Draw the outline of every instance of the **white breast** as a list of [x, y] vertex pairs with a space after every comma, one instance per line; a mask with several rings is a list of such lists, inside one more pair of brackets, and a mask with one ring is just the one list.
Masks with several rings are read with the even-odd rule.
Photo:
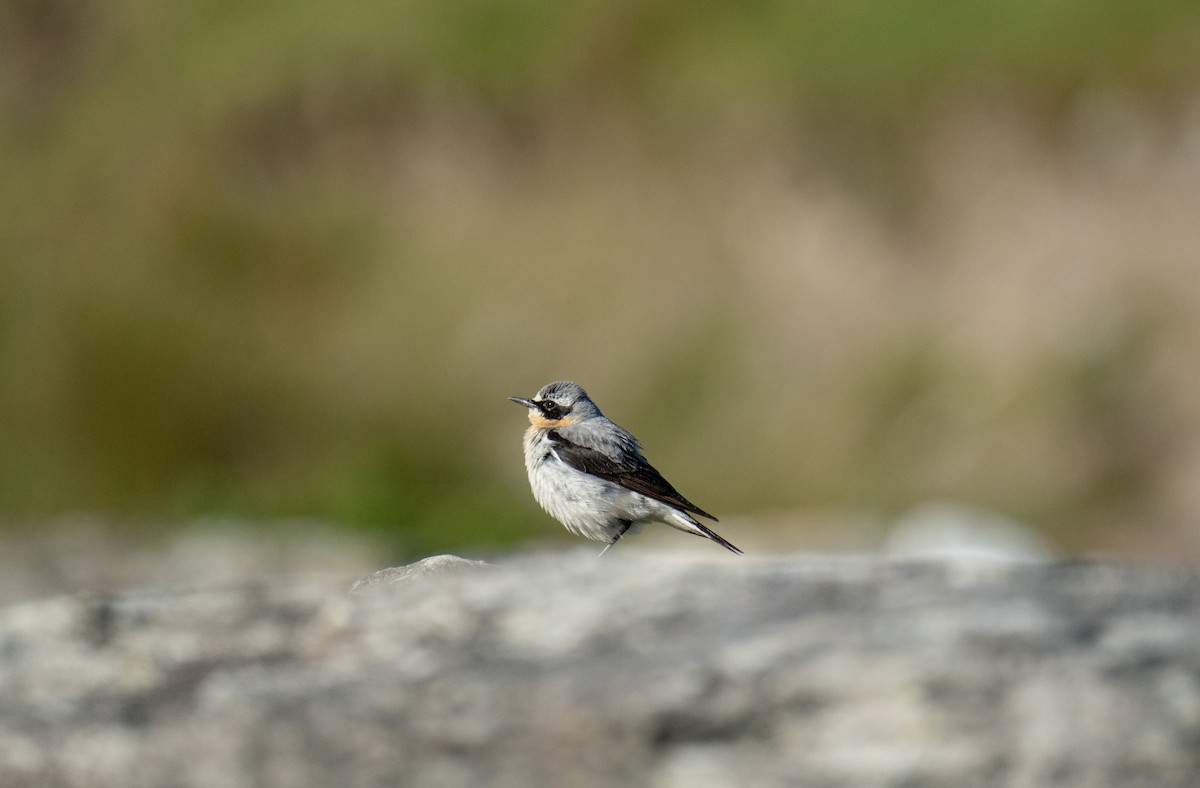
[[620, 520], [633, 521], [630, 533], [635, 533], [651, 520], [662, 519], [657, 510], [666, 509], [665, 515], [673, 510], [647, 497], [600, 478], [574, 469], [558, 458], [544, 432], [533, 427], [525, 437], [525, 461], [530, 483], [535, 499], [548, 513], [575, 534], [598, 541], [611, 541], [621, 527]]

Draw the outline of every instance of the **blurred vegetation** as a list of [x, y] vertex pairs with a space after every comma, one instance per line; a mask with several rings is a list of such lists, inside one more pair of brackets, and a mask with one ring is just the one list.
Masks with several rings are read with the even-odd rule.
[[933, 496], [969, 500], [1042, 525], [1065, 547], [1128, 547], [1135, 529], [1156, 528], [1163, 545], [1200, 512], [1190, 473], [1200, 470], [1196, 430], [1197, 240], [1194, 217], [1200, 126], [1200, 4], [1186, 0], [1132, 4], [1107, 0], [855, 3], [777, 2], [331, 2], [162, 4], [135, 0], [9, 0], [0, 13], [0, 514], [41, 517], [79, 508], [132, 519], [228, 512], [263, 518], [307, 515], [385, 531], [405, 553], [494, 545], [556, 532], [527, 496], [517, 447], [523, 417], [505, 398], [567, 375], [589, 388], [609, 414], [646, 437], [652, 459], [707, 508], [728, 513], [846, 509], [894, 512]]

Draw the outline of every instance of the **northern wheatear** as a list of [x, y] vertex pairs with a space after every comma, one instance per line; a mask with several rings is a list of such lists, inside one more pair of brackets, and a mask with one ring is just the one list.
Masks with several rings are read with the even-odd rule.
[[607, 544], [601, 556], [627, 533], [639, 533], [646, 525], [658, 522], [711, 540], [739, 555], [741, 550], [695, 519], [692, 514], [718, 521], [679, 494], [643, 456], [637, 438], [604, 416], [580, 386], [570, 381], [555, 381], [543, 387], [532, 398], [509, 397], [513, 401], [526, 406], [531, 426], [524, 435], [524, 458], [533, 494], [540, 505], [572, 533]]

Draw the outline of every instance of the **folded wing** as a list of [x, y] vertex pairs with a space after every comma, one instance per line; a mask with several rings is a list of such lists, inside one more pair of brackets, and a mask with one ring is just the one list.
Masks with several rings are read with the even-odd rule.
[[551, 430], [548, 434], [555, 453], [563, 462], [575, 469], [610, 481], [686, 512], [696, 514], [717, 522], [715, 517], [696, 506], [684, 497], [652, 466], [643, 459], [637, 451], [636, 441], [629, 436], [630, 447], [608, 446], [609, 451], [575, 442], [563, 435], [562, 430]]

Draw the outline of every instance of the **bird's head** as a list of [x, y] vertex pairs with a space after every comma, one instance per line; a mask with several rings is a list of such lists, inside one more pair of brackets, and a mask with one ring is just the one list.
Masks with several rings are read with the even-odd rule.
[[601, 414], [584, 389], [572, 381], [556, 381], [543, 386], [532, 398], [510, 397], [510, 400], [526, 406], [530, 423], [539, 428], [557, 428], [564, 427]]

